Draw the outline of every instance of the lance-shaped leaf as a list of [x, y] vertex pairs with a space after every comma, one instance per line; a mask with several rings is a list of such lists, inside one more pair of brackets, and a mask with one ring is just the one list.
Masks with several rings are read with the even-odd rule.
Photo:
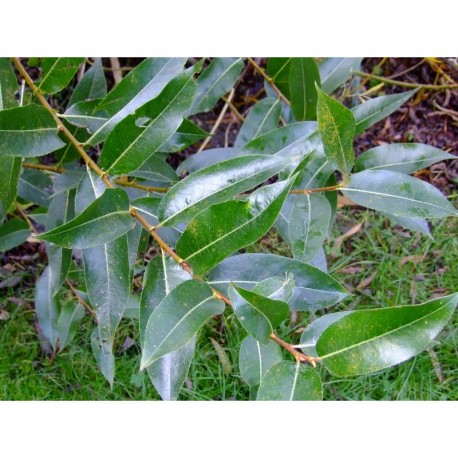
[[268, 97], [257, 102], [250, 110], [237, 136], [234, 146], [237, 147], [241, 147], [252, 140], [276, 128], [280, 119], [281, 109], [281, 100]]
[[4, 224], [0, 225], [0, 252], [4, 252], [9, 250], [23, 243], [30, 235], [30, 230], [26, 222], [22, 220], [16, 218], [9, 221]]
[[224, 293], [227, 292], [228, 285], [232, 282], [246, 289], [252, 289], [260, 282], [270, 277], [283, 277], [288, 274], [294, 275], [295, 288], [294, 295], [289, 303], [291, 310], [312, 310], [331, 306], [348, 296], [348, 292], [335, 280], [324, 272], [303, 262], [289, 258], [268, 254], [260, 254], [242, 254], [228, 258], [209, 273], [209, 283], [214, 287]]
[[167, 84], [182, 71], [186, 59], [180, 58], [147, 58], [125, 77], [110, 92], [101, 102], [97, 108], [97, 112], [107, 117], [107, 121], [101, 126], [97, 130], [86, 143], [90, 145], [95, 145], [105, 140], [114, 127], [127, 116], [134, 113], [141, 106], [158, 96]]
[[219, 99], [231, 90], [241, 72], [244, 66], [243, 58], [215, 58], [198, 79], [196, 94], [192, 106], [186, 115], [188, 115], [210, 111]]
[[290, 73], [290, 69], [292, 64], [293, 58], [289, 57], [283, 57], [279, 58], [275, 57], [273, 58], [269, 58], [267, 64], [267, 71], [270, 76], [277, 87], [288, 100], [291, 97], [289, 92], [290, 88], [289, 81]]
[[184, 346], [196, 335], [202, 325], [213, 315], [221, 314], [224, 310], [224, 302], [214, 299], [211, 289], [205, 284], [194, 280], [190, 280], [180, 284], [155, 308], [148, 321], [145, 331], [145, 335], [141, 361], [141, 371], [163, 356]]
[[450, 159], [456, 159], [456, 157], [437, 148], [425, 144], [407, 143], [400, 143], [398, 144], [387, 144], [376, 147], [367, 151], [359, 156], [355, 164], [355, 170], [360, 171], [369, 169], [374, 170], [382, 169], [409, 174], [440, 161]]
[[108, 381], [111, 387], [113, 387], [115, 371], [115, 363], [114, 356], [112, 351], [112, 347], [109, 343], [104, 341], [104, 339], [101, 335], [99, 327], [95, 327], [91, 335], [91, 345], [94, 356], [101, 371], [104, 376]]
[[259, 155], [238, 157], [207, 167], [194, 173], [171, 188], [164, 197], [159, 207], [159, 216], [161, 223], [168, 225], [191, 218], [210, 205], [226, 201], [238, 194], [253, 188], [275, 175], [294, 159], [277, 156], [267, 157]]
[[182, 114], [190, 105], [193, 99], [195, 88], [195, 84], [193, 80], [194, 69], [192, 68], [172, 80], [163, 90], [158, 97], [138, 108], [135, 113], [127, 116], [113, 129], [106, 140], [101, 156], [101, 165], [110, 173], [116, 175], [125, 174], [137, 169], [150, 157], [169, 139], [182, 123], [183, 118]]
[[39, 239], [51, 242], [67, 248], [76, 248], [83, 249], [92, 247], [106, 243], [119, 237], [132, 229], [135, 223], [129, 212], [129, 204], [127, 195], [125, 191], [120, 189], [107, 189], [103, 194], [78, 216], [69, 222], [50, 231], [40, 235]]
[[59, 352], [61, 352], [73, 339], [76, 333], [79, 324], [85, 315], [85, 308], [76, 300], [68, 301], [63, 305], [57, 321], [58, 340]]
[[178, 241], [176, 249], [179, 255], [191, 265], [195, 274], [203, 274], [209, 270], [235, 251], [254, 242], [264, 235], [272, 225], [278, 214], [292, 183], [292, 179], [276, 183], [272, 185], [265, 186], [254, 192], [244, 201], [231, 201], [211, 206], [196, 216], [190, 223]]
[[170, 186], [170, 184], [178, 181], [177, 175], [175, 171], [165, 160], [158, 156], [154, 155], [148, 159], [143, 163], [141, 167], [129, 173], [130, 176], [141, 178], [148, 180], [154, 181], [156, 183], [163, 183]]
[[289, 76], [289, 91], [292, 111], [296, 120], [301, 121], [316, 119], [317, 99], [317, 93], [315, 84], [320, 88], [320, 76], [317, 64], [313, 58], [293, 58], [291, 64]]
[[323, 393], [321, 380], [316, 370], [302, 364], [288, 361], [283, 361], [271, 367], [262, 379], [257, 396], [257, 401], [266, 400], [296, 401], [315, 400], [322, 400]]
[[0, 156], [7, 155], [11, 156], [32, 157], [45, 155], [62, 147], [66, 144], [59, 139], [57, 125], [52, 115], [45, 108], [35, 104], [31, 104], [26, 106], [7, 109], [0, 111]]
[[166, 143], [160, 147], [161, 152], [178, 152], [192, 145], [198, 141], [207, 137], [209, 133], [203, 130], [198, 126], [189, 120], [185, 118], [182, 123], [178, 129]]
[[355, 135], [358, 135], [377, 122], [385, 118], [395, 111], [400, 107], [410, 98], [416, 93], [417, 89], [405, 92], [398, 94], [377, 97], [369, 100], [351, 109], [356, 121]]
[[19, 178], [18, 183], [17, 192], [20, 197], [28, 201], [45, 208], [49, 207], [52, 188], [52, 181], [48, 175], [38, 170], [28, 169], [22, 171], [22, 173]]
[[242, 379], [249, 385], [251, 390], [257, 389], [263, 377], [272, 366], [282, 361], [282, 356], [280, 346], [271, 340], [265, 345], [264, 345], [249, 335], [243, 341], [240, 348], [239, 359], [239, 368]]
[[[191, 279], [190, 275], [171, 258], [163, 254], [152, 259], [148, 265], [145, 274], [140, 304], [140, 337], [143, 346], [146, 325], [152, 313], [164, 298], [180, 284]], [[156, 389], [164, 400], [173, 400], [177, 398], [184, 381], [194, 354], [196, 340], [194, 336], [185, 346], [165, 355], [147, 367], [147, 371]]]
[[340, 319], [328, 327], [319, 337], [316, 347], [317, 352], [327, 369], [337, 376], [353, 376], [375, 372], [400, 363], [416, 355], [426, 349], [448, 321], [455, 309], [458, 301], [458, 294], [451, 295], [429, 301], [419, 305], [390, 307], [382, 309], [364, 310], [356, 311]]
[[[159, 222], [158, 217], [158, 208], [162, 199], [158, 197], [142, 197], [131, 202], [132, 208], [138, 211], [147, 221], [151, 226], [157, 226]], [[165, 227], [159, 227], [157, 230], [158, 234], [163, 238], [166, 243], [175, 247], [177, 241], [184, 231], [184, 227], [181, 225], [177, 226]]]
[[107, 92], [107, 84], [104, 73], [101, 58], [97, 58], [87, 72], [83, 76], [75, 88], [69, 101], [68, 106], [71, 106], [79, 102], [96, 99], [100, 99], [105, 97]]
[[294, 281], [294, 276], [291, 274], [287, 274], [284, 278], [276, 277], [267, 278], [256, 285], [253, 289], [254, 292], [262, 296], [272, 299], [288, 303], [291, 299], [294, 293], [295, 284]]
[[15, 94], [18, 89], [17, 81], [12, 65], [10, 58], [0, 58], [0, 110], [16, 107], [18, 104], [15, 98]]
[[344, 174], [349, 174], [352, 168], [354, 162], [353, 139], [355, 132], [355, 119], [351, 111], [335, 100], [327, 95], [317, 86], [318, 98], [317, 109], [318, 127], [321, 139], [323, 143], [325, 155], [331, 164]]
[[240, 149], [233, 147], [224, 147], [220, 148], [215, 148], [204, 150], [197, 154], [192, 154], [180, 164], [176, 171], [178, 175], [182, 175], [184, 173], [192, 174], [197, 171], [215, 164], [240, 156]]
[[306, 194], [302, 195], [293, 196], [291, 211], [289, 215], [288, 228], [288, 239], [291, 246], [294, 258], [307, 262], [311, 262], [322, 246], [327, 235], [331, 218], [331, 207], [328, 201], [324, 196], [316, 194]]
[[318, 357], [316, 350], [316, 345], [318, 340], [321, 335], [329, 326], [345, 316], [353, 312], [350, 311], [344, 311], [342, 312], [329, 313], [318, 318], [309, 325], [304, 331], [301, 336], [299, 349], [300, 348], [302, 352], [310, 356]]
[[41, 331], [54, 350], [56, 350], [58, 336], [57, 323], [59, 311], [59, 300], [52, 287], [54, 283], [49, 265], [43, 272], [36, 283], [35, 296], [35, 309], [37, 318]]
[[432, 240], [434, 240], [431, 234], [428, 223], [425, 219], [417, 217], [399, 217], [388, 214], [389, 213], [380, 212], [386, 216], [391, 220], [393, 224], [397, 224], [409, 230], [419, 232], [427, 236]]
[[437, 188], [423, 181], [398, 172], [375, 170], [368, 170], [352, 175], [349, 185], [341, 189], [344, 194], [357, 204], [397, 216], [416, 217], [435, 217], [458, 216], [458, 212], [454, 208]]
[[69, 83], [78, 70], [79, 66], [84, 62], [85, 58], [72, 58], [61, 57], [57, 58], [41, 58], [42, 76], [38, 87], [40, 91], [49, 94], [53, 94], [58, 92], [65, 88]]
[[285, 302], [277, 300], [270, 299], [253, 291], [246, 290], [235, 285], [231, 285], [228, 291], [231, 302], [236, 315], [246, 330], [250, 334], [257, 340], [264, 344], [267, 344], [270, 336], [275, 328], [288, 317], [289, 308]]
[[64, 114], [61, 116], [64, 120], [73, 125], [82, 128], [87, 129], [87, 132], [93, 133], [103, 126], [108, 120], [107, 115], [96, 110], [101, 100], [99, 99], [94, 99], [92, 100], [78, 102], [68, 107]]
[[333, 58], [328, 58], [321, 62], [319, 66], [319, 70], [321, 79], [321, 89], [328, 94], [329, 94], [341, 86], [351, 76], [354, 71], [359, 69], [362, 59], [357, 57], [351, 58], [343, 58], [335, 57]]

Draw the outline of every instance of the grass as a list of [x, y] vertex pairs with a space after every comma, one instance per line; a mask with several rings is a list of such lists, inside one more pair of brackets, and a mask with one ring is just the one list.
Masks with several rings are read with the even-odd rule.
[[[458, 255], [457, 224], [451, 218], [435, 222], [432, 228], [433, 239], [391, 226], [384, 217], [369, 211], [350, 209], [339, 211], [333, 235], [337, 237], [362, 220], [364, 224], [360, 231], [345, 241], [337, 251], [332, 240], [326, 247], [331, 274], [355, 294], [332, 309], [322, 312], [425, 302], [434, 295], [444, 295], [455, 291], [458, 283], [458, 270], [454, 268]], [[88, 316], [84, 319], [73, 342], [52, 362], [44, 356], [34, 327], [34, 312], [30, 306], [17, 306], [6, 299], [13, 296], [33, 304], [33, 288], [20, 287], [3, 289], [0, 298], [0, 307], [12, 316], [0, 324], [0, 398], [15, 400], [35, 399], [84, 400], [141, 400], [160, 399], [146, 375], [138, 373], [140, 347], [135, 345], [117, 355], [115, 384], [112, 390], [98, 370], [90, 346], [90, 334], [92, 325]], [[360, 400], [449, 400], [458, 399], [458, 314], [455, 314], [450, 323], [437, 337], [438, 343], [408, 362], [376, 374], [349, 379], [335, 378], [322, 368], [318, 369], [323, 379], [325, 399]], [[246, 334], [230, 309], [222, 317], [214, 319], [203, 328], [198, 340], [196, 357], [192, 363], [187, 384], [183, 388], [179, 398], [184, 400], [237, 399], [249, 399], [249, 388], [240, 378], [238, 371], [238, 352], [240, 344]], [[272, 230], [267, 236], [246, 251], [271, 252], [288, 255], [288, 248]], [[285, 323], [280, 330], [280, 335], [289, 341], [298, 342], [301, 330], [309, 323], [308, 313], [301, 313], [294, 324]], [[138, 325], [132, 320], [123, 320], [119, 330], [115, 347], [118, 351], [127, 337], [136, 338]], [[210, 339], [214, 339], [224, 350], [231, 367], [222, 364]]]

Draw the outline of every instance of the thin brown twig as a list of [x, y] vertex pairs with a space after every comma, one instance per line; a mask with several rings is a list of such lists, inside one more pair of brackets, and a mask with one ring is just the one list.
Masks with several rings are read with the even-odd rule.
[[96, 313], [95, 312], [79, 295], [75, 288], [73, 286], [71, 282], [67, 279], [65, 280], [75, 298], [81, 303], [90, 314], [96, 323], [98, 322]]
[[32, 233], [35, 233], [35, 229], [32, 222], [31, 221], [27, 214], [21, 208], [19, 203], [15, 201], [14, 204], [17, 210], [25, 221], [29, 227]]

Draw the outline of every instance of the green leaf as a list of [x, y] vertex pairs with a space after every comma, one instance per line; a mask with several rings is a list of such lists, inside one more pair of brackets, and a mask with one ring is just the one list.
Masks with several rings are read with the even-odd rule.
[[330, 163], [336, 167], [336, 169], [347, 175], [350, 173], [354, 162], [353, 139], [355, 132], [355, 119], [351, 111], [335, 100], [327, 95], [322, 90], [317, 87], [318, 96], [317, 111], [319, 133], [322, 140], [326, 156]]
[[50, 344], [55, 352], [57, 346], [58, 333], [57, 324], [60, 304], [57, 296], [52, 288], [53, 284], [52, 274], [49, 265], [43, 272], [37, 281], [35, 291], [35, 302], [34, 302], [37, 319], [42, 333], [45, 338]]
[[159, 208], [159, 218], [162, 224], [171, 224], [191, 218], [210, 205], [226, 201], [236, 195], [253, 188], [275, 175], [294, 159], [277, 156], [267, 157], [259, 155], [238, 157], [207, 167], [194, 173], [171, 188], [164, 197]]
[[299, 121], [312, 120], [316, 119], [317, 101], [317, 92], [315, 84], [320, 88], [320, 76], [317, 64], [313, 58], [292, 58], [289, 76], [289, 91], [292, 111], [296, 120]]
[[211, 206], [197, 215], [189, 224], [177, 244], [176, 251], [183, 259], [191, 265], [195, 274], [202, 274], [206, 272], [235, 251], [254, 242], [264, 235], [272, 225], [276, 218], [290, 188], [292, 180], [288, 180], [263, 187], [253, 193], [244, 201], [231, 201]]
[[15, 98], [15, 93], [17, 92], [18, 88], [17, 80], [12, 66], [11, 60], [8, 58], [0, 58], [0, 110], [16, 107], [18, 104]]
[[233, 256], [225, 260], [209, 273], [209, 284], [226, 294], [228, 286], [232, 282], [246, 289], [252, 289], [260, 282], [270, 277], [283, 277], [287, 274], [293, 275], [295, 284], [294, 296], [289, 303], [291, 309], [297, 311], [318, 309], [331, 306], [348, 296], [348, 292], [332, 277], [318, 269], [298, 260], [270, 254], [250, 254]]
[[[150, 225], [155, 226], [159, 225], [158, 214], [158, 208], [161, 202], [162, 198], [156, 197], [142, 197], [131, 202], [131, 207], [139, 212], [147, 221]], [[156, 230], [162, 239], [169, 245], [175, 246], [184, 229], [182, 225], [176, 226], [164, 227], [160, 227]]]
[[307, 355], [314, 357], [318, 357], [316, 350], [316, 344], [318, 340], [321, 335], [329, 326], [345, 316], [351, 313], [351, 311], [343, 311], [341, 312], [329, 313], [318, 318], [311, 323], [304, 331], [301, 336], [299, 348]]
[[319, 66], [319, 70], [321, 79], [321, 88], [325, 93], [329, 94], [340, 87], [351, 76], [354, 71], [359, 69], [362, 59], [357, 57], [345, 58], [337, 58], [328, 58], [321, 62]]
[[183, 118], [182, 114], [191, 104], [195, 90], [195, 84], [193, 80], [194, 69], [191, 68], [168, 83], [159, 96], [137, 109], [134, 114], [129, 115], [116, 125], [107, 138], [101, 156], [101, 165], [110, 173], [116, 175], [126, 174], [137, 169], [163, 145], [176, 131], [182, 123]]
[[53, 94], [58, 92], [65, 88], [70, 82], [78, 70], [79, 66], [85, 61], [85, 58], [71, 58], [61, 57], [57, 58], [41, 58], [42, 76], [38, 88], [42, 93]]
[[294, 276], [291, 274], [287, 274], [284, 278], [276, 277], [271, 277], [264, 280], [257, 284], [253, 289], [254, 292], [262, 296], [272, 299], [288, 303], [291, 299], [293, 297], [295, 285], [294, 280]]
[[[146, 270], [143, 283], [143, 288], [140, 303], [140, 339], [143, 346], [146, 326], [149, 319], [155, 308], [180, 284], [193, 278], [187, 272], [170, 257], [163, 254], [153, 258], [149, 263]], [[194, 354], [196, 338], [192, 338], [185, 346], [165, 355], [150, 365], [147, 370], [154, 386], [164, 400], [175, 400], [178, 396], [190, 366]]]
[[100, 102], [100, 99], [94, 99], [92, 100], [78, 102], [68, 107], [64, 114], [61, 117], [69, 123], [80, 128], [87, 129], [87, 132], [95, 132], [105, 124], [108, 120], [108, 119], [103, 113], [97, 112], [97, 107]]
[[196, 94], [192, 106], [186, 115], [189, 115], [206, 112], [211, 110], [219, 99], [230, 91], [244, 67], [244, 63], [242, 58], [214, 58], [211, 63], [197, 80], [197, 85]]
[[448, 321], [455, 310], [458, 300], [458, 294], [453, 294], [417, 305], [390, 307], [382, 309], [364, 310], [356, 311], [332, 324], [319, 337], [316, 347], [317, 353], [327, 369], [337, 376], [353, 376], [375, 372], [400, 363], [416, 355], [426, 349]]
[[57, 321], [58, 340], [59, 352], [61, 352], [73, 339], [76, 333], [79, 324], [85, 315], [85, 308], [78, 301], [74, 300], [75, 301], [68, 301], [63, 305]]
[[356, 121], [355, 135], [358, 135], [377, 122], [385, 118], [395, 111], [401, 106], [417, 92], [417, 89], [405, 92], [398, 94], [377, 97], [369, 100], [351, 109]]
[[120, 189], [107, 189], [104, 193], [85, 210], [75, 218], [67, 223], [37, 237], [42, 240], [48, 241], [67, 248], [74, 248], [83, 249], [98, 246], [113, 240], [119, 237], [132, 229], [135, 223], [129, 212], [129, 203], [127, 195], [125, 191]]
[[243, 380], [252, 388], [257, 387], [261, 382], [261, 380], [268, 370], [274, 365], [282, 361], [281, 349], [279, 345], [272, 341], [269, 341], [265, 346], [251, 336], [247, 336], [243, 341], [240, 348], [239, 359], [239, 364], [240, 374]]
[[288, 317], [289, 311], [288, 305], [282, 301], [270, 299], [259, 294], [253, 291], [246, 290], [235, 285], [230, 285], [228, 292], [234, 311], [240, 322], [248, 332], [257, 340], [264, 344], [268, 343], [270, 336], [275, 328]]
[[427, 236], [432, 240], [434, 240], [431, 234], [428, 223], [425, 219], [417, 217], [397, 217], [384, 212], [380, 212], [389, 218], [393, 224], [396, 224], [401, 226], [412, 231], [420, 232]]
[[437, 148], [425, 144], [405, 143], [387, 144], [376, 147], [367, 151], [359, 156], [355, 164], [355, 171], [360, 171], [369, 169], [374, 170], [382, 169], [409, 174], [443, 160], [452, 159], [456, 159], [456, 157]]
[[180, 164], [176, 171], [178, 175], [182, 175], [184, 173], [192, 174], [197, 171], [215, 164], [240, 156], [240, 149], [232, 147], [223, 147], [219, 148], [215, 148], [204, 150], [198, 153], [191, 155]]
[[290, 97], [290, 92], [289, 94], [290, 86], [290, 69], [292, 64], [293, 58], [289, 57], [283, 57], [279, 58], [273, 57], [275, 58], [269, 58], [267, 62], [267, 71], [270, 76], [277, 87], [288, 100]]
[[160, 147], [161, 152], [169, 152], [169, 153], [182, 151], [184, 149], [192, 145], [198, 141], [207, 137], [210, 134], [205, 131], [189, 120], [184, 118], [182, 123], [178, 129], [166, 143]]
[[323, 394], [321, 380], [316, 370], [304, 365], [287, 361], [283, 361], [271, 367], [262, 379], [256, 400], [275, 400], [290, 401], [313, 400], [322, 400]]
[[22, 172], [19, 178], [17, 192], [20, 197], [28, 201], [45, 208], [49, 207], [52, 187], [52, 181], [48, 175], [38, 170], [27, 169]]
[[26, 222], [16, 218], [9, 221], [4, 224], [0, 225], [0, 252], [4, 252], [9, 250], [25, 242], [30, 235], [30, 230]]
[[234, 146], [237, 147], [241, 147], [252, 140], [276, 128], [280, 119], [281, 109], [281, 103], [279, 99], [270, 98], [268, 97], [257, 102], [250, 110], [237, 136]]
[[69, 101], [68, 106], [71, 106], [79, 102], [96, 99], [100, 99], [105, 97], [107, 92], [107, 84], [104, 73], [101, 58], [97, 58], [87, 72], [83, 76], [75, 88]]
[[147, 323], [141, 361], [141, 371], [163, 356], [184, 346], [196, 335], [202, 325], [213, 315], [221, 314], [224, 310], [224, 303], [213, 298], [212, 291], [206, 284], [194, 280], [190, 280], [180, 284], [170, 292], [153, 311]]
[[107, 188], [106, 184], [103, 181], [97, 174], [89, 169], [87, 169], [85, 174], [82, 178], [78, 185], [76, 194], [75, 199], [75, 213], [78, 215], [88, 208], [97, 198], [101, 197], [104, 192]]
[[95, 145], [105, 140], [114, 127], [127, 116], [134, 113], [141, 106], [158, 96], [169, 82], [182, 71], [186, 59], [180, 58], [147, 58], [126, 76], [109, 93], [100, 103], [97, 108], [97, 112], [109, 119], [87, 140], [86, 144]]
[[0, 111], [0, 156], [4, 155], [11, 156], [20, 156], [25, 158], [45, 155], [62, 147], [66, 144], [58, 138], [58, 129], [55, 121], [52, 115], [43, 107], [33, 104], [22, 107], [12, 108]]
[[112, 389], [114, 383], [115, 365], [114, 356], [111, 347], [108, 342], [104, 342], [104, 340], [100, 333], [100, 327], [95, 327], [91, 334], [91, 345], [93, 353], [98, 365], [100, 370], [109, 383]]
[[368, 170], [352, 175], [349, 185], [340, 189], [344, 194], [357, 204], [396, 216], [417, 217], [435, 217], [458, 216], [458, 212], [454, 208], [437, 188], [423, 181], [398, 172], [375, 170]]

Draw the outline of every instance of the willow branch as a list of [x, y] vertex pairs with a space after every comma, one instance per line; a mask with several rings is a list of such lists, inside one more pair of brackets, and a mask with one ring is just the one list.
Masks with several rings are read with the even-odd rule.
[[81, 298], [76, 290], [68, 279], [66, 279], [66, 282], [70, 289], [72, 293], [80, 304], [87, 310], [92, 317], [96, 324], [98, 322], [96, 314], [94, 310]]
[[337, 190], [342, 187], [342, 183], [339, 183], [339, 184], [331, 186], [326, 187], [309, 189], [301, 190], [291, 190], [290, 189], [289, 194], [310, 194], [318, 192], [322, 192], [331, 191]]
[[32, 234], [36, 232], [34, 227], [30, 219], [26, 213], [21, 208], [19, 203], [15, 201], [14, 204], [17, 210], [29, 227], [32, 233]]
[[[93, 170], [105, 183], [110, 188], [114, 188], [115, 184], [110, 178], [90, 157], [78, 141], [64, 125], [48, 102], [38, 89], [18, 58], [13, 58], [12, 61], [31, 89], [43, 106], [52, 114], [59, 129], [74, 146], [89, 168]], [[129, 211], [132, 217], [136, 218], [149, 233], [162, 250], [168, 254], [187, 272], [196, 280], [202, 281], [202, 278], [193, 274], [191, 267], [159, 236], [154, 226], [151, 226], [145, 218], [136, 211], [133, 207], [129, 206]], [[291, 345], [279, 338], [276, 334], [272, 333], [270, 338], [279, 344], [294, 356], [297, 361], [313, 364], [315, 364], [315, 359], [307, 356], [299, 352]], [[233, 307], [230, 299], [212, 287], [210, 287], [215, 298], [222, 301], [229, 306]], [[74, 289], [68, 280], [67, 281], [73, 293]]]

